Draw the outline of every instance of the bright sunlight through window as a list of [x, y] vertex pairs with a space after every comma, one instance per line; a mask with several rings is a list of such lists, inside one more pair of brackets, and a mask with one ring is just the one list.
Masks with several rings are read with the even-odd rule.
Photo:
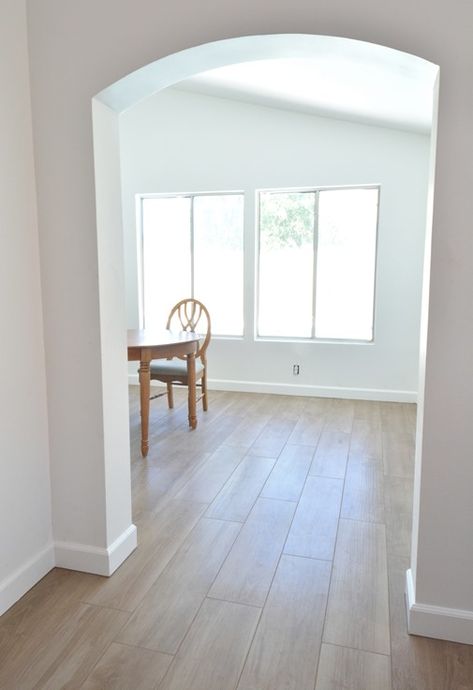
[[141, 197], [143, 306], [144, 325], [148, 328], [164, 328], [172, 306], [183, 298], [192, 297], [203, 302], [210, 312], [213, 334], [239, 336], [243, 335], [243, 195], [238, 193], [223, 194], [202, 194]]
[[372, 341], [373, 335], [376, 247], [379, 191], [377, 187], [292, 191], [266, 191], [259, 194], [259, 248], [258, 337], [268, 337], [318, 339], [334, 339]]

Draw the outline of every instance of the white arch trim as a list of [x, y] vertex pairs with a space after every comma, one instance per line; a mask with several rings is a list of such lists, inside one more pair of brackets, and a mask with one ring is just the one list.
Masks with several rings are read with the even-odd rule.
[[157, 60], [127, 75], [98, 93], [96, 98], [116, 112], [121, 112], [157, 92], [192, 76], [209, 70], [234, 64], [262, 60], [288, 58], [309, 58], [320, 54], [336, 57], [342, 54], [368, 62], [374, 61], [382, 64], [395, 56], [400, 70], [408, 69], [433, 84], [439, 67], [425, 59], [391, 48], [359, 40], [330, 36], [299, 34], [278, 34], [240, 37], [212, 42], [181, 51]]

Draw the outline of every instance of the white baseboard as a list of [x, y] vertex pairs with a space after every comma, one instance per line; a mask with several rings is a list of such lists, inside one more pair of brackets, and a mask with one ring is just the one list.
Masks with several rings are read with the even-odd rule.
[[428, 637], [473, 645], [473, 611], [458, 609], [454, 609], [419, 603], [415, 601], [415, 591], [411, 569], [406, 571], [406, 599], [408, 630], [410, 634]]
[[413, 391], [378, 389], [307, 385], [282, 383], [271, 383], [256, 381], [243, 381], [216, 379], [210, 379], [208, 383], [210, 389], [244, 392], [269, 393], [273, 394], [286, 395], [354, 399], [393, 402], [417, 402], [417, 393]]
[[[266, 393], [284, 395], [337, 398], [391, 402], [398, 402], [417, 403], [417, 392], [400, 390], [340, 387], [332, 386], [321, 386], [281, 383], [270, 383], [258, 381], [248, 381], [217, 379], [209, 379], [208, 384], [209, 389], [216, 390], [243, 392]], [[139, 379], [137, 374], [129, 374], [128, 380], [130, 385], [139, 385]], [[151, 385], [164, 385], [151, 380]]]
[[55, 564], [54, 557], [54, 545], [51, 543], [8, 577], [0, 583], [0, 616], [6, 611], [53, 568]]
[[98, 547], [71, 542], [55, 542], [55, 563], [58, 567], [106, 576], [110, 576], [118, 567], [133, 551], [137, 545], [137, 533], [136, 526], [132, 524], [107, 548]]

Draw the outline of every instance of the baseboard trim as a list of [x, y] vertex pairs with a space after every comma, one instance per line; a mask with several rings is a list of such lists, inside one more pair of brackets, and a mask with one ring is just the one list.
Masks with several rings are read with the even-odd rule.
[[406, 600], [408, 631], [411, 634], [473, 645], [473, 611], [448, 608], [415, 602], [415, 589], [411, 569], [406, 572]]
[[54, 553], [54, 545], [51, 543], [0, 583], [0, 616], [4, 613], [55, 566]]
[[[216, 390], [243, 392], [266, 393], [274, 394], [313, 397], [322, 397], [367, 400], [389, 402], [398, 402], [417, 403], [417, 392], [400, 390], [339, 387], [335, 386], [319, 386], [283, 383], [270, 383], [258, 381], [250, 381], [215, 379], [209, 379], [208, 384], [209, 389]], [[139, 379], [137, 374], [130, 374], [128, 380], [130, 385], [139, 385]], [[152, 380], [151, 385], [163, 385]]]
[[55, 542], [55, 562], [58, 567], [106, 576], [110, 576], [129, 555], [133, 552], [137, 545], [137, 533], [136, 526], [132, 524], [107, 548], [98, 547], [71, 542]]
[[244, 381], [217, 379], [210, 379], [208, 383], [210, 389], [244, 392], [269, 393], [282, 395], [339, 398], [393, 402], [417, 402], [417, 393], [413, 391], [342, 387], [332, 386], [322, 386], [280, 383], [270, 383], [258, 381]]

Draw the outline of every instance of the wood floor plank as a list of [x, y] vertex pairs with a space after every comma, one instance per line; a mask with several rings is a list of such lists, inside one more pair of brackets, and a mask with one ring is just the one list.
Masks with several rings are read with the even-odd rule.
[[283, 556], [280, 562], [238, 686], [239, 690], [313, 690], [323, 625], [330, 575], [331, 565], [327, 562], [289, 556]]
[[148, 650], [112, 643], [81, 687], [81, 690], [132, 690], [155, 690], [167, 671], [172, 660], [171, 656]]
[[326, 420], [324, 429], [328, 431], [339, 431], [347, 433], [351, 433], [354, 416], [354, 403], [352, 400], [340, 399], [332, 399], [330, 406], [326, 414]]
[[328, 430], [324, 430], [320, 438], [309, 473], [309, 475], [334, 477], [343, 479], [345, 476], [350, 440], [350, 433]]
[[390, 654], [390, 643], [385, 529], [384, 525], [348, 520], [340, 520], [323, 638], [325, 642], [371, 652], [385, 654]]
[[224, 441], [225, 445], [235, 445], [241, 447], [249, 448], [256, 440], [270, 419], [270, 415], [265, 415], [257, 413], [249, 417], [245, 416], [242, 421]]
[[391, 690], [390, 658], [388, 656], [330, 645], [324, 643], [322, 646], [315, 690], [364, 690]]
[[206, 599], [171, 666], [159, 690], [234, 690], [237, 682], [260, 615], [260, 610], [254, 607], [222, 601]]
[[381, 418], [380, 403], [376, 401], [362, 400], [354, 400], [354, 419], [361, 419], [367, 421], [373, 426], [381, 428]]
[[90, 584], [99, 579], [95, 576], [58, 568], [54, 568], [30, 590], [11, 608], [0, 617], [0, 632], [5, 633], [5, 637], [12, 636], [17, 636], [26, 640], [30, 637], [40, 640], [52, 636], [65, 619], [74, 611], [84, 595], [89, 591]]
[[211, 453], [205, 453], [200, 451], [192, 452], [177, 449], [154, 461], [150, 457], [133, 473], [133, 514], [138, 515], [146, 511], [155, 511], [161, 508], [166, 501], [174, 497], [185, 484], [210, 457]]
[[202, 518], [145, 597], [117, 638], [119, 642], [168, 653], [175, 654], [191, 623], [239, 532], [241, 525], [229, 522]]
[[409, 434], [390, 431], [385, 431], [382, 436], [383, 446], [383, 453], [384, 473], [390, 476], [413, 477], [414, 473], [414, 464], [415, 444], [413, 435]]
[[298, 419], [296, 424], [291, 434], [288, 439], [288, 443], [299, 445], [317, 446], [321, 434], [325, 423], [325, 417], [321, 415], [317, 415], [301, 414]]
[[343, 489], [343, 480], [329, 477], [315, 477], [308, 478], [301, 496], [289, 534], [284, 549], [286, 554], [326, 560], [332, 560], [334, 550]]
[[380, 461], [372, 458], [359, 455], [350, 455], [347, 468], [344, 493], [341, 514], [342, 518], [372, 522], [384, 523], [384, 476], [382, 470], [382, 465]]
[[254, 456], [250, 454], [245, 457], [230, 477], [209, 507], [206, 513], [208, 517], [240, 522], [244, 522], [253, 506], [275, 463], [275, 459], [259, 456]]
[[186, 425], [179, 429], [172, 435], [166, 438], [162, 444], [158, 442], [156, 446], [158, 457], [175, 448], [190, 451], [214, 452], [223, 444], [231, 432], [241, 423], [244, 416], [222, 411], [218, 411], [212, 418], [208, 412], [198, 417], [198, 427], [191, 432]]
[[279, 457], [261, 492], [261, 497], [273, 498], [283, 500], [298, 501], [302, 491], [312, 459], [316, 447], [305, 445], [291, 445], [287, 444], [284, 448]]
[[278, 416], [270, 419], [254, 443], [251, 447], [251, 454], [277, 458], [282, 450], [294, 428], [296, 423], [296, 419], [290, 417]]
[[384, 476], [385, 510], [385, 517], [388, 556], [408, 557], [410, 555], [412, 532], [413, 479], [405, 477], [400, 477]]
[[312, 415], [316, 415], [325, 416], [330, 409], [332, 405], [333, 400], [331, 398], [313, 397], [304, 397], [302, 411], [307, 414]]
[[268, 591], [294, 514], [296, 503], [260, 498], [256, 503], [240, 533], [210, 591], [209, 596], [224, 600], [259, 606], [263, 606]]
[[138, 548], [120, 567], [110, 578], [96, 578], [91, 582], [88, 593], [84, 595], [84, 601], [95, 605], [112, 607], [126, 611], [133, 611], [147, 593], [206, 509], [208, 504], [195, 503], [191, 501], [174, 499], [168, 502], [160, 512], [148, 515], [144, 524], [138, 527]]
[[403, 434], [412, 432], [412, 415], [406, 413], [406, 404], [391, 402], [380, 402], [381, 424], [383, 431], [394, 432]]
[[382, 457], [382, 440], [381, 429], [379, 425], [363, 419], [354, 419], [351, 435], [350, 450], [350, 454], [362, 455], [365, 457], [374, 458], [380, 460]]
[[417, 404], [403, 404], [403, 410], [406, 421], [406, 425], [408, 429], [408, 431], [414, 435], [416, 434], [417, 414]]
[[190, 479], [177, 494], [175, 498], [205, 503], [211, 503], [215, 498], [226, 482], [243, 459], [247, 452], [246, 448], [221, 445], [204, 464], [200, 466]]
[[[20, 689], [39, 688], [43, 690], [56, 690], [61, 687], [70, 689], [80, 687], [127, 619], [129, 614], [121, 611], [79, 604], [73, 614], [69, 616], [51, 637], [43, 638], [40, 644], [31, 655], [28, 649], [23, 649], [17, 657], [14, 669], [10, 667], [7, 671], [11, 679], [11, 685], [6, 684], [0, 674], [0, 687]], [[6, 671], [2, 668], [2, 675]]]

